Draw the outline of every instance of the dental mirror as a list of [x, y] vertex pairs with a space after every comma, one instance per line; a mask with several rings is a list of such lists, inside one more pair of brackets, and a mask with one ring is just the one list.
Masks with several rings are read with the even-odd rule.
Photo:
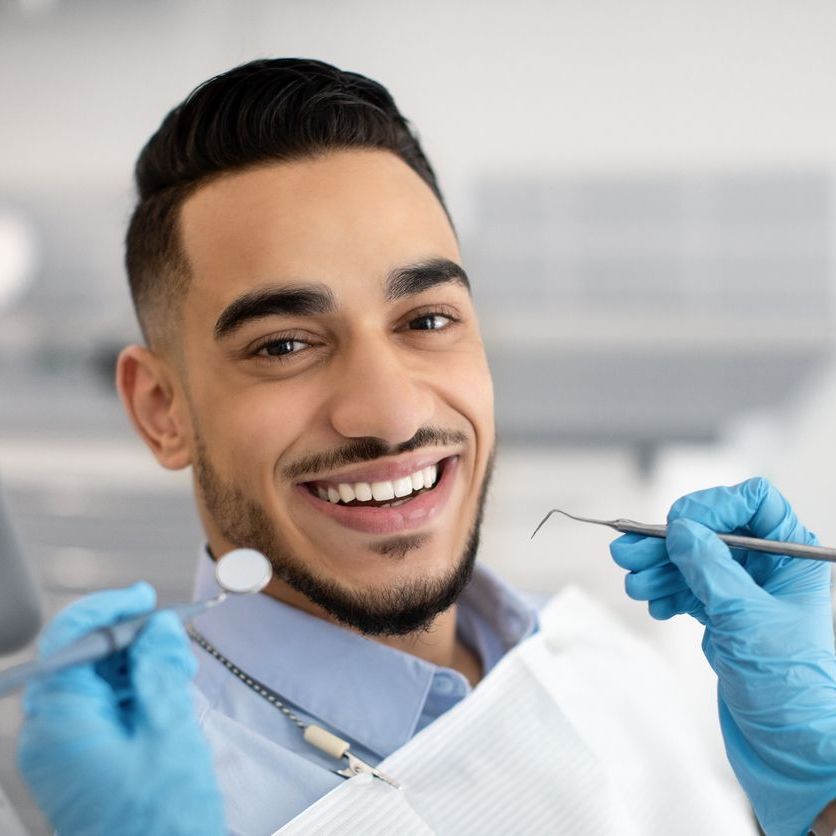
[[225, 593], [258, 593], [268, 584], [272, 576], [272, 566], [264, 555], [253, 549], [241, 548], [229, 552], [221, 557], [217, 562], [215, 570], [215, 577], [218, 584]]

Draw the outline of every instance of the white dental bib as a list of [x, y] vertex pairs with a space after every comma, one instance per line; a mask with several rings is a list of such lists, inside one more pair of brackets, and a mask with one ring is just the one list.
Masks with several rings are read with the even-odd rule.
[[380, 763], [378, 768], [401, 784], [401, 790], [369, 775], [357, 775], [340, 785], [273, 834], [398, 834], [402, 836], [437, 834], [616, 834], [620, 836], [755, 834], [754, 823], [743, 796], [716, 776], [700, 742], [670, 695], [675, 692], [658, 657], [640, 641], [626, 633], [609, 614], [580, 591], [569, 588], [552, 600], [541, 615], [542, 630], [509, 653], [469, 696]]

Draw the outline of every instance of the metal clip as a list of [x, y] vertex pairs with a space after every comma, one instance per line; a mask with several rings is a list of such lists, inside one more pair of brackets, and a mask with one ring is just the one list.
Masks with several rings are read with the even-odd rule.
[[364, 761], [355, 755], [351, 751], [347, 751], [342, 755], [348, 762], [348, 766], [341, 770], [336, 770], [336, 774], [349, 778], [362, 774], [369, 774], [382, 780], [397, 789], [401, 788], [398, 783], [374, 767]]
[[348, 766], [341, 770], [334, 770], [335, 774], [348, 778], [363, 774], [369, 774], [382, 780], [399, 790], [399, 784], [355, 755], [350, 750], [350, 743], [331, 732], [314, 724], [304, 727], [303, 737], [307, 742], [318, 749], [339, 761], [344, 759], [348, 761]]

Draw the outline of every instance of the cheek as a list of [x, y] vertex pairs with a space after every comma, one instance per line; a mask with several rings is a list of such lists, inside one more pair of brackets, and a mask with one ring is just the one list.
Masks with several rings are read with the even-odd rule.
[[210, 457], [229, 474], [235, 474], [235, 481], [240, 485], [250, 485], [255, 492], [273, 485], [275, 464], [283, 454], [304, 431], [309, 421], [309, 414], [300, 398], [284, 391], [280, 394], [268, 384], [254, 387], [248, 392], [238, 392], [234, 397], [218, 398], [213, 404], [208, 418], [201, 422], [201, 431], [205, 433], [204, 442], [208, 448]]
[[444, 374], [439, 389], [445, 401], [471, 424], [476, 435], [477, 444], [481, 446], [480, 456], [487, 456], [494, 442], [494, 404], [492, 380], [484, 352], [480, 351], [471, 354], [458, 356], [453, 355], [445, 365]]

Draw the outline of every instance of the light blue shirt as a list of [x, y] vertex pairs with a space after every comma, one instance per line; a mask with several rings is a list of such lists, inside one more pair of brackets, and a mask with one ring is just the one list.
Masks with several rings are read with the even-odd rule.
[[[198, 631], [236, 666], [274, 691], [304, 723], [316, 723], [350, 742], [353, 753], [375, 765], [470, 693], [471, 687], [462, 673], [430, 663], [303, 612], [264, 595], [235, 597], [200, 616], [194, 623]], [[271, 834], [344, 780], [332, 771], [344, 766], [305, 743], [300, 728], [197, 645], [193, 646], [201, 667], [196, 677], [198, 717], [214, 751], [217, 772], [225, 800], [228, 827], [236, 834]], [[486, 675], [502, 656], [537, 629], [536, 608], [489, 570], [477, 564], [472, 580], [458, 601], [457, 632], [461, 641], [479, 657]], [[219, 592], [214, 577], [214, 562], [202, 551], [195, 586], [195, 599], [210, 598]]]

